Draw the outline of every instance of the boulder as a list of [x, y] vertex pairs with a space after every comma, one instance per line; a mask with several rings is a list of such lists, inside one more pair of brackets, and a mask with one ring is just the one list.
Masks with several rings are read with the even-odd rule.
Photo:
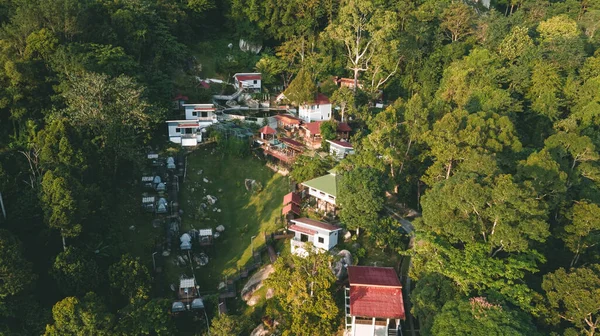
[[274, 268], [272, 264], [269, 264], [255, 273], [247, 282], [244, 286], [241, 292], [242, 297], [244, 301], [248, 301], [252, 296], [254, 292], [262, 287], [264, 280], [268, 278], [274, 271]]
[[266, 299], [271, 299], [274, 295], [274, 289], [272, 288], [268, 288], [266, 292], [266, 296], [265, 294]]
[[216, 231], [221, 232], [223, 232], [225, 229], [223, 225], [220, 225], [216, 227]]

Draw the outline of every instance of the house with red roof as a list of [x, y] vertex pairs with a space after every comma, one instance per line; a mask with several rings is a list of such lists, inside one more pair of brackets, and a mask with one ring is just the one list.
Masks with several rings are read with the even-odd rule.
[[315, 97], [315, 101], [302, 104], [299, 107], [298, 114], [299, 118], [308, 123], [314, 121], [318, 121], [327, 120], [331, 119], [332, 115], [332, 105], [328, 97], [321, 93], [318, 93]]
[[261, 88], [262, 73], [237, 73], [233, 75], [234, 81], [234, 85], [238, 90], [243, 89], [251, 91], [260, 92]]
[[322, 222], [308, 218], [291, 219], [287, 229], [295, 234], [291, 241], [291, 253], [301, 256], [306, 256], [309, 248], [306, 244], [310, 244], [319, 251], [328, 251], [338, 244], [338, 237], [341, 231], [340, 227], [328, 223]]
[[346, 307], [346, 326], [352, 336], [382, 336], [401, 335], [400, 328], [400, 320], [405, 320], [405, 310], [402, 292], [402, 286], [394, 269], [389, 267], [355, 266], [347, 266], [349, 286], [346, 290], [346, 302], [350, 302]]

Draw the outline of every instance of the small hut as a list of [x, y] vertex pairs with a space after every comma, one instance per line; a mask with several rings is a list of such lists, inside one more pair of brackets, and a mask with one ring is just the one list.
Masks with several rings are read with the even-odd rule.
[[266, 140], [273, 139], [276, 133], [276, 130], [275, 130], [267, 125], [267, 126], [262, 127], [258, 132], [259, 132], [261, 139]]

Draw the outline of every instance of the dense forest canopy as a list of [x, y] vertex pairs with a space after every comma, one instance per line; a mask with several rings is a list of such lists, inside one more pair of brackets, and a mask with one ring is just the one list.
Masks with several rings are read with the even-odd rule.
[[[130, 251], [122, 236], [129, 186], [137, 177], [143, 146], [162, 142], [165, 118], [171, 117], [171, 98], [180, 93], [202, 99], [195, 76], [210, 75], [198, 66], [198, 54], [215, 53], [216, 72], [228, 81], [234, 72], [261, 71], [267, 89], [281, 88], [297, 104], [309, 103], [317, 91], [327, 94], [338, 108], [337, 120], [349, 120], [356, 130], [352, 139], [357, 153], [340, 162], [342, 221], [351, 230], [365, 229], [387, 253], [403, 253], [412, 257], [412, 309], [423, 335], [488, 334], [598, 334], [600, 321], [600, 0], [495, 0], [486, 8], [485, 1], [425, 0], [1, 0], [0, 15], [0, 188], [8, 217], [0, 217], [0, 335], [118, 335], [178, 334], [177, 327], [165, 313], [170, 305], [152, 285], [146, 264]], [[414, 221], [412, 249], [402, 252], [396, 226], [384, 216], [386, 192], [423, 214]], [[332, 163], [303, 158], [291, 174], [302, 180], [324, 174]], [[258, 55], [236, 50], [239, 39], [264, 47]], [[353, 79], [353, 90], [330, 85], [332, 75]], [[318, 323], [318, 311], [306, 311], [310, 319], [291, 318], [289, 324]], [[233, 61], [222, 56], [231, 42], [237, 58]], [[382, 99], [386, 108], [373, 108]]]

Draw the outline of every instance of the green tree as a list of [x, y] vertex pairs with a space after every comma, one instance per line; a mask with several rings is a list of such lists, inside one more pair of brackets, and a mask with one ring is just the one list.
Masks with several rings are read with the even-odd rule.
[[427, 336], [432, 335], [431, 330], [435, 316], [440, 313], [445, 303], [450, 301], [457, 296], [457, 290], [453, 284], [448, 278], [436, 273], [421, 275], [410, 295], [412, 304], [411, 313], [415, 315], [419, 320], [420, 326], [420, 334]]
[[575, 202], [568, 214], [569, 223], [564, 226], [565, 233], [562, 238], [567, 248], [575, 254], [571, 262], [571, 268], [578, 262], [580, 256], [593, 247], [600, 243], [600, 207], [596, 204], [590, 203], [586, 201]]
[[106, 308], [95, 293], [90, 292], [81, 300], [75, 297], [68, 297], [56, 303], [52, 309], [53, 324], [47, 324], [44, 336], [61, 336], [66, 335], [71, 336], [100, 335], [114, 335], [112, 331], [114, 323], [114, 316], [108, 312]]
[[346, 0], [341, 6], [336, 20], [329, 25], [325, 31], [326, 37], [343, 44], [348, 67], [353, 72], [354, 84], [354, 92], [356, 93], [360, 73], [371, 70], [373, 79], [387, 81], [386, 77], [395, 73], [397, 66], [391, 65], [388, 59], [381, 57], [377, 57], [379, 68], [375, 69], [370, 69], [372, 58], [376, 55], [395, 53], [396, 49], [390, 49], [389, 41], [393, 39], [394, 34], [397, 30], [397, 21], [394, 12], [383, 10], [370, 0]]
[[531, 320], [530, 316], [522, 312], [514, 310], [499, 304], [490, 303], [486, 297], [473, 297], [468, 300], [460, 299], [450, 301], [445, 304], [441, 311], [435, 318], [432, 329], [432, 335], [475, 335], [479, 336], [490, 335], [510, 335], [514, 336], [521, 335], [538, 335], [537, 331]]
[[508, 161], [514, 153], [521, 151], [522, 146], [518, 138], [514, 124], [509, 118], [495, 113], [479, 113], [469, 114], [463, 110], [456, 110], [444, 115], [440, 120], [436, 121], [431, 130], [424, 134], [424, 140], [429, 145], [431, 158], [435, 161], [428, 169], [424, 181], [431, 185], [437, 181], [450, 178], [455, 168], [463, 162], [477, 158], [481, 155], [495, 154], [500, 158], [506, 156]]
[[344, 122], [346, 114], [351, 115], [356, 115], [355, 101], [353, 91], [346, 87], [341, 87], [334, 92], [331, 96], [331, 100], [334, 105], [340, 107], [341, 122]]
[[312, 156], [302, 155], [296, 159], [292, 167], [290, 176], [294, 182], [300, 183], [327, 174], [327, 171], [333, 167], [333, 160], [329, 157], [322, 158], [318, 156]]
[[286, 324], [284, 335], [302, 335], [311, 336], [333, 334], [337, 317], [338, 309], [334, 301], [331, 289], [336, 280], [335, 276], [329, 267], [333, 257], [326, 253], [319, 253], [307, 246], [308, 254], [305, 258], [294, 255], [280, 258], [274, 264], [275, 271], [265, 282], [265, 286], [273, 288], [276, 307], [272, 313], [282, 316]]
[[120, 291], [122, 295], [132, 301], [136, 298], [143, 298], [147, 299], [149, 294], [151, 279], [147, 268], [141, 263], [139, 258], [135, 258], [129, 255], [123, 255], [118, 262], [110, 266], [108, 273], [111, 287]]
[[600, 265], [594, 264], [587, 267], [574, 268], [567, 272], [563, 267], [552, 273], [546, 274], [543, 278], [542, 287], [545, 292], [547, 302], [543, 305], [547, 308], [547, 312], [550, 322], [557, 324], [562, 320], [569, 322], [583, 334], [591, 336], [595, 335], [597, 330], [600, 325], [600, 287]]
[[298, 73], [284, 92], [284, 94], [288, 100], [297, 104], [302, 105], [314, 102], [317, 91], [314, 79], [307, 69], [302, 68]]
[[503, 40], [500, 45], [498, 49], [499, 54], [509, 60], [513, 61], [520, 57], [534, 47], [534, 43], [529, 35], [527, 27], [517, 26], [512, 28], [510, 32]]
[[93, 260], [86, 257], [82, 251], [72, 247], [68, 247], [65, 251], [58, 254], [54, 262], [51, 273], [58, 284], [63, 293], [68, 294], [81, 294], [96, 289], [99, 283], [100, 277], [98, 265]]
[[325, 141], [328, 140], [332, 140], [336, 139], [337, 135], [337, 123], [335, 120], [331, 119], [330, 120], [322, 122], [320, 126], [321, 138], [323, 139], [322, 146], [323, 150], [328, 151], [329, 151], [329, 143]]
[[474, 10], [468, 5], [462, 2], [454, 2], [446, 8], [442, 14], [442, 18], [441, 27], [449, 32], [451, 41], [455, 42], [462, 38], [472, 34], [475, 17]]
[[5, 302], [8, 298], [13, 297], [26, 291], [33, 285], [37, 277], [32, 271], [31, 264], [24, 258], [21, 244], [15, 236], [8, 231], [1, 229], [0, 232], [0, 316], [10, 307], [5, 307]]
[[82, 203], [77, 201], [78, 194], [77, 189], [80, 189], [76, 181], [61, 176], [53, 171], [48, 171], [44, 174], [41, 186], [41, 194], [40, 198], [44, 212], [46, 221], [51, 228], [58, 229], [62, 237], [63, 248], [66, 252], [67, 247], [65, 239], [77, 237], [81, 233], [82, 229], [80, 222], [82, 218], [82, 208], [86, 207]]
[[[469, 174], [460, 174], [437, 184], [423, 196], [421, 203], [423, 210], [423, 216], [418, 226], [421, 230], [433, 232], [442, 236], [452, 243], [465, 243], [477, 241], [489, 244], [489, 252], [492, 257], [501, 251], [514, 252], [528, 252], [533, 242], [543, 242], [550, 234], [547, 222], [547, 210], [545, 204], [538, 200], [535, 191], [514, 181], [511, 175], [500, 175], [489, 181], [481, 180]], [[447, 223], [454, 223], [450, 227]]]
[[358, 234], [360, 228], [364, 228], [368, 230], [375, 226], [379, 218], [379, 214], [384, 205], [383, 186], [380, 174], [373, 169], [367, 168], [358, 168], [353, 170], [347, 171], [342, 174], [338, 183], [338, 193], [336, 202], [341, 208], [339, 213], [342, 223], [349, 229], [356, 229]]
[[559, 75], [557, 67], [551, 64], [543, 62], [538, 62], [533, 66], [532, 77], [532, 84], [529, 90], [528, 97], [532, 102], [531, 108], [534, 111], [549, 118], [550, 120], [555, 121], [560, 117], [563, 100], [561, 96], [561, 89], [563, 86], [563, 78]]
[[121, 335], [127, 336], [150, 335], [165, 336], [178, 334], [177, 329], [169, 313], [171, 306], [171, 300], [162, 298], [164, 299], [154, 299], [150, 300], [136, 299], [129, 305], [119, 311], [120, 317], [116, 328]]
[[239, 336], [248, 327], [249, 323], [245, 316], [241, 316], [225, 314], [222, 314], [217, 317], [214, 317], [211, 322], [210, 330], [210, 334], [216, 336]]
[[143, 136], [147, 136], [151, 121], [158, 122], [162, 119], [161, 114], [151, 109], [149, 105], [143, 97], [143, 89], [131, 78], [124, 76], [113, 78], [104, 75], [92, 73], [84, 73], [69, 77], [69, 88], [64, 94], [67, 106], [64, 112], [75, 126], [87, 130], [97, 146], [103, 162], [107, 165], [108, 175], [116, 178], [120, 167], [125, 163], [136, 163], [139, 154]]
[[386, 250], [395, 251], [403, 251], [406, 247], [406, 235], [400, 223], [395, 219], [387, 217], [380, 220], [373, 227], [369, 233], [369, 238], [374, 241], [376, 246], [384, 251]]

